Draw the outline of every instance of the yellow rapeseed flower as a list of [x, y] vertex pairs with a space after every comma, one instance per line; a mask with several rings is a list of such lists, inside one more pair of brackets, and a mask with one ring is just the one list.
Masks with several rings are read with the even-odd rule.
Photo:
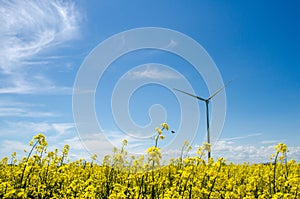
[[164, 122], [164, 123], [161, 124], [162, 127], [168, 131], [169, 129], [169, 128], [168, 124]]
[[160, 136], [162, 133], [162, 129], [160, 129], [156, 127], [155, 129], [158, 133]]

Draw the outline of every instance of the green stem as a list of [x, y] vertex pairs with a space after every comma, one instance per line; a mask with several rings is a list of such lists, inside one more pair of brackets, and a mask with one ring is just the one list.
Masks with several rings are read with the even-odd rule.
[[279, 153], [280, 152], [277, 152], [275, 158], [274, 164], [273, 179], [273, 187], [274, 185], [273, 189], [275, 195], [276, 192], [276, 174], [277, 160]]
[[31, 149], [26, 159], [24, 167], [22, 173], [20, 181], [20, 185], [22, 186], [22, 182], [24, 177], [25, 170], [27, 166], [27, 163], [32, 153], [34, 148], [35, 148], [38, 143], [38, 141], [36, 141], [36, 142]]

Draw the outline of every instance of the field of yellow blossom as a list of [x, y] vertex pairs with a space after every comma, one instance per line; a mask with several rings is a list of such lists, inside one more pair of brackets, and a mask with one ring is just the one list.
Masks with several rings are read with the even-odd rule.
[[[215, 161], [211, 158], [208, 162], [203, 159], [205, 150], [210, 150], [207, 144], [199, 148], [196, 156], [190, 157], [182, 155], [176, 159], [171, 159], [168, 164], [160, 165], [162, 156], [157, 142], [163, 139], [163, 131], [169, 128], [164, 122], [161, 129], [156, 129], [158, 134], [155, 140], [155, 145], [147, 150], [147, 155], [136, 157], [128, 157], [126, 150], [127, 141], [123, 140], [123, 146], [119, 149], [114, 149], [114, 155], [104, 157], [100, 164], [95, 162], [96, 155], [92, 156], [89, 163], [83, 159], [71, 162], [67, 162], [69, 146], [65, 146], [60, 153], [58, 150], [51, 151], [47, 150], [48, 145], [44, 135], [40, 134], [36, 135], [30, 143], [32, 147], [27, 156], [20, 160], [16, 160], [16, 154], [3, 158], [0, 163], [0, 198], [108, 198], [147, 198], [151, 199], [176, 198], [226, 199], [245, 198], [277, 198], [300, 199], [300, 164], [292, 160], [286, 161], [285, 156], [287, 149], [285, 144], [279, 143], [274, 149], [273, 162], [269, 164], [232, 164], [221, 158]], [[186, 154], [191, 148], [186, 141], [182, 149], [182, 154]]]

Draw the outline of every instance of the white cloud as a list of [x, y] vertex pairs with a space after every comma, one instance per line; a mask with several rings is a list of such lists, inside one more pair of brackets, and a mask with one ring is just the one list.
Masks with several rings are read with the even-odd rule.
[[[126, 139], [128, 141], [128, 145], [124, 149], [128, 151], [129, 155], [138, 155], [145, 154], [148, 147], [149, 147], [153, 144], [153, 140], [140, 140], [124, 134], [118, 131], [104, 131], [105, 136], [99, 133], [93, 133], [86, 135], [77, 135], [64, 139], [52, 147], [57, 148], [62, 148], [64, 144], [69, 144], [72, 152], [72, 158], [75, 159], [84, 158], [88, 157], [93, 154], [97, 154], [99, 161], [106, 155], [112, 155], [114, 146], [115, 148], [116, 146], [119, 150], [122, 146], [122, 140]], [[85, 156], [79, 156], [83, 154]]]
[[[28, 145], [25, 144], [19, 141], [11, 140], [4, 140], [1, 144], [1, 151], [0, 156], [1, 154], [4, 158], [4, 156], [8, 156], [9, 157], [13, 152], [17, 152], [18, 151], [19, 153], [16, 154], [19, 154], [21, 152], [19, 151], [23, 151], [23, 150], [28, 148]], [[1, 159], [1, 155], [0, 157]]]
[[164, 47], [167, 49], [171, 49], [175, 47], [176, 45], [177, 47], [177, 42], [172, 39], [173, 40], [170, 40], [169, 44], [166, 46]]
[[29, 132], [41, 132], [45, 133], [49, 132], [53, 132], [52, 136], [56, 136], [63, 135], [70, 133], [71, 130], [74, 129], [75, 125], [72, 123], [59, 123], [41, 122], [30, 122], [24, 121], [22, 122], [8, 122], [8, 125], [12, 127], [14, 127], [14, 129], [23, 129], [23, 131], [25, 130]]
[[52, 117], [59, 116], [59, 114], [54, 112], [44, 111], [43, 112], [40, 108], [38, 111], [33, 109], [36, 107], [42, 108], [42, 105], [34, 104], [23, 103], [11, 101], [3, 100], [4, 101], [0, 101], [0, 117], [28, 117], [35, 118]]
[[[44, 122], [36, 122], [20, 121], [18, 122], [3, 122], [3, 126], [0, 130], [0, 134], [2, 138], [0, 142], [2, 149], [0, 153], [0, 158], [8, 155], [15, 151], [19, 154], [24, 154], [22, 149], [28, 149], [29, 145], [28, 144], [32, 137], [38, 133], [42, 133], [46, 135], [46, 139], [49, 144], [49, 149], [52, 150], [55, 148], [61, 149], [65, 144], [67, 144], [65, 140], [69, 139], [69, 137], [76, 135], [75, 126], [73, 123], [66, 123]], [[15, 145], [9, 145], [9, 143], [15, 143]]]
[[[59, 140], [63, 140], [67, 138], [72, 135], [76, 134], [75, 127], [76, 126], [72, 123], [68, 123], [50, 122], [36, 122], [22, 121], [14, 122], [8, 121], [4, 121], [0, 130], [0, 134], [2, 138], [7, 138], [11, 140], [18, 140], [26, 138], [26, 139], [30, 138], [38, 133], [42, 133], [46, 135], [48, 141], [49, 141], [56, 143], [58, 139]], [[30, 141], [25, 139], [26, 143]]]
[[[67, 1], [31, 1], [27, 0], [21, 1], [0, 1], [0, 22], [1, 26], [0, 33], [0, 41], [1, 45], [0, 52], [0, 75], [3, 74], [0, 89], [0, 93], [32, 93], [45, 90], [52, 91], [59, 89], [49, 80], [45, 76], [41, 75], [36, 71], [30, 70], [28, 66], [37, 65], [43, 65], [50, 62], [38, 56], [42, 53], [54, 47], [60, 46], [66, 42], [75, 38], [79, 35], [79, 24], [80, 16], [73, 2]], [[65, 90], [66, 88], [61, 89]]]
[[265, 140], [260, 142], [262, 143], [260, 144], [276, 144], [280, 141], [276, 140]]
[[[232, 142], [228, 142], [223, 140], [224, 141], [220, 141], [212, 148], [212, 153], [215, 158], [219, 157], [223, 157], [229, 161], [231, 162], [238, 163], [246, 162], [255, 163], [260, 163], [271, 162], [270, 158], [271, 154], [275, 153], [275, 152], [274, 148], [275, 144], [264, 146], [244, 145], [238, 145]], [[300, 161], [300, 147], [288, 147], [289, 149], [288, 155], [289, 159], [294, 159], [298, 161]]]
[[34, 105], [29, 103], [19, 102], [14, 101], [11, 99], [4, 99], [2, 98], [0, 102], [0, 107], [6, 106], [7, 107], [21, 106], [25, 107], [40, 106], [42, 105], [34, 104]]
[[0, 39], [1, 43], [0, 58], [0, 66], [4, 71], [8, 73], [16, 67], [22, 66], [26, 61], [31, 59], [44, 49], [53, 46], [58, 45], [77, 36], [78, 32], [78, 14], [73, 3], [66, 1], [65, 2], [59, 1], [1, 1], [0, 6], [0, 20], [1, 26]]
[[45, 76], [40, 74], [39, 75], [31, 76], [30, 77], [25, 74], [24, 74], [17, 72], [13, 74], [6, 74], [6, 78], [5, 78], [1, 81], [0, 94], [12, 94], [16, 93], [20, 94], [37, 93], [37, 92], [41, 94], [53, 93], [58, 94], [71, 94], [73, 89], [69, 87], [65, 87], [57, 86], [52, 82]]
[[221, 139], [225, 141], [236, 140], [247, 139], [247, 138], [260, 136], [263, 134], [259, 133], [255, 133], [253, 134], [249, 134], [244, 136], [240, 136], [228, 138], [223, 138]]
[[53, 117], [58, 116], [58, 114], [51, 112], [36, 111], [32, 111], [28, 109], [24, 108], [20, 108], [6, 107], [0, 107], [0, 117], [30, 117], [34, 118], [49, 117]]
[[[275, 161], [270, 159], [270, 156], [275, 153], [274, 146], [277, 144], [271, 144], [264, 146], [260, 145], [260, 146], [251, 145], [251, 144], [247, 145], [243, 145], [237, 144], [231, 141], [220, 140], [212, 148], [212, 153], [211, 151], [212, 157], [216, 160], [220, 157], [225, 158], [227, 162], [239, 163], [240, 164], [245, 162], [249, 162], [250, 164], [255, 163], [265, 163]], [[300, 160], [300, 146], [293, 147], [295, 146], [288, 147], [288, 151], [287, 156], [289, 160], [293, 159], [299, 162]], [[173, 158], [179, 157], [181, 153], [181, 149], [176, 150], [169, 150], [164, 152], [163, 155], [164, 159], [167, 160], [172, 157]], [[199, 146], [195, 146], [187, 155], [192, 156], [196, 155], [196, 151]], [[208, 158], [206, 153], [204, 159]]]
[[60, 134], [64, 134], [66, 133], [75, 127], [74, 123], [54, 123], [53, 125], [52, 123], [52, 128], [57, 132]]
[[[50, 132], [51, 131], [55, 131], [58, 136], [50, 134], [46, 137], [49, 143], [49, 151], [57, 148], [61, 150], [64, 145], [67, 144], [71, 146], [70, 155], [71, 160], [77, 160], [80, 158], [88, 159], [95, 151], [100, 162], [105, 155], [112, 154], [112, 146], [115, 145], [120, 148], [122, 139], [128, 139], [128, 145], [125, 149], [135, 155], [144, 154], [147, 146], [143, 143], [137, 141], [119, 132], [107, 132], [110, 137], [110, 141], [96, 133], [89, 135], [84, 143], [79, 136], [73, 131], [74, 124], [70, 123], [36, 123], [20, 122], [18, 123], [14, 123], [15, 128], [25, 130], [27, 129]], [[240, 145], [230, 141], [220, 140], [212, 149], [212, 156], [215, 160], [219, 157], [226, 158], [227, 162], [240, 163], [246, 162], [253, 163], [262, 163], [271, 162], [270, 156], [275, 152], [274, 145], [261, 146], [247, 145]], [[23, 149], [28, 148], [28, 144], [12, 139], [6, 139], [1, 142], [1, 151], [0, 156], [10, 155], [14, 151], [22, 153]], [[300, 147], [288, 147], [288, 151], [287, 156], [289, 160], [293, 159], [300, 162]], [[177, 150], [172, 150], [164, 151], [162, 159], [167, 160], [172, 157], [179, 157], [181, 152], [180, 148]], [[196, 154], [196, 147], [194, 147], [188, 156], [192, 156]], [[62, 133], [66, 134], [66, 131], [71, 132], [65, 136], [61, 136], [58, 134]], [[92, 150], [87, 151], [84, 144]], [[29, 139], [24, 142], [28, 143]]]
[[145, 68], [139, 69], [128, 72], [127, 76], [131, 79], [150, 79], [154, 80], [165, 79], [178, 79], [179, 77], [179, 76], [172, 72], [164, 70], [164, 69], [156, 67], [152, 67], [148, 66]]
[[92, 155], [96, 153], [98, 157], [98, 160], [101, 160], [104, 156], [108, 154], [112, 154], [113, 147], [110, 142], [102, 136], [99, 136], [99, 134], [92, 134], [87, 137], [85, 137], [84, 142], [83, 142], [81, 137], [73, 133], [72, 135], [64, 139], [56, 139], [55, 143], [52, 139], [47, 139], [52, 143], [54, 143], [53, 145], [49, 145], [49, 149], [52, 150], [56, 148], [61, 149], [62, 149], [65, 144], [66, 146], [66, 144], [70, 146], [70, 151], [69, 155], [72, 161], [73, 160], [77, 160], [81, 158], [87, 159]]
[[[78, 135], [74, 137], [66, 139], [60, 143], [69, 144], [73, 150], [72, 153], [72, 157], [76, 159], [83, 158], [80, 155], [84, 154], [84, 158], [93, 153], [97, 153], [100, 160], [107, 154], [112, 154], [112, 147], [115, 146], [118, 148], [120, 148], [122, 144], [122, 140], [124, 139], [128, 140], [128, 146], [126, 146], [126, 150], [131, 154], [138, 155], [145, 154], [147, 147], [152, 146], [154, 140], [149, 140], [145, 142], [134, 138], [117, 131], [106, 131], [105, 133], [108, 138], [103, 137], [96, 133], [91, 134], [84, 138], [84, 143]], [[221, 140], [212, 148], [212, 156], [215, 160], [219, 157], [224, 157], [228, 162], [239, 163], [247, 162], [252, 163], [264, 163], [272, 161], [269, 156], [275, 152], [273, 143], [266, 146], [255, 146], [250, 144], [248, 145], [241, 145], [231, 141]], [[180, 146], [176, 151], [175, 149], [169, 150], [163, 150], [163, 159], [167, 160], [170, 158], [175, 158], [180, 156], [181, 150]], [[288, 158], [293, 159], [300, 161], [300, 147], [289, 147]], [[189, 156], [196, 155], [196, 151], [197, 147], [193, 147], [192, 151], [190, 151]], [[61, 144], [57, 149], [62, 147]], [[89, 154], [86, 151], [87, 148], [88, 150]], [[256, 134], [252, 134], [253, 136]], [[86, 149], [84, 145], [87, 147]]]

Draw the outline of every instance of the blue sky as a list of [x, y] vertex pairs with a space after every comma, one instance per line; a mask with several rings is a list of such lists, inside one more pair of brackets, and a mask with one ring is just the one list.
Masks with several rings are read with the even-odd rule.
[[[299, 129], [300, 109], [298, 100], [300, 96], [300, 63], [299, 34], [299, 1], [290, 1], [286, 3], [279, 1], [251, 1], [247, 2], [233, 1], [191, 1], [187, 2], [175, 1], [53, 1], [45, 2], [31, 1], [0, 1], [0, 45], [0, 157], [8, 155], [15, 151], [22, 155], [32, 136], [40, 132], [45, 134], [52, 148], [61, 148], [65, 144], [71, 144], [71, 158], [89, 157], [80, 140], [73, 117], [72, 102], [73, 86], [82, 63], [95, 47], [115, 34], [135, 28], [152, 27], [166, 28], [182, 33], [198, 42], [208, 53], [216, 65], [224, 82], [235, 79], [226, 89], [226, 115], [223, 129], [212, 153], [214, 157], [223, 156], [232, 162], [266, 162], [273, 151], [273, 146], [280, 142], [286, 143], [290, 149], [288, 156], [300, 161]], [[95, 109], [98, 121], [109, 140], [117, 146], [123, 138], [128, 139], [132, 150], [142, 152], [154, 142], [150, 139], [144, 142], [140, 142], [121, 132], [114, 120], [111, 108], [111, 100], [114, 87], [122, 77], [127, 75], [134, 83], [144, 80], [148, 82], [163, 80], [165, 85], [149, 84], [138, 89], [131, 96], [128, 107], [132, 121], [142, 128], [151, 123], [147, 131], [135, 133], [151, 136], [150, 128], [158, 125], [165, 119], [177, 134], [184, 134], [178, 131], [182, 121], [180, 106], [180, 102], [190, 104], [194, 103], [199, 110], [200, 121], [190, 115], [183, 119], [189, 126], [199, 126], [198, 130], [188, 133], [196, 136], [192, 145], [196, 146], [205, 141], [205, 108], [204, 103], [194, 101], [169, 89], [166, 85], [176, 83], [180, 86], [177, 72], [186, 78], [196, 94], [202, 97], [209, 97], [209, 91], [203, 78], [187, 61], [174, 54], [154, 49], [144, 49], [126, 54], [113, 62], [103, 75], [95, 92]], [[161, 104], [164, 108], [157, 112], [152, 124], [148, 114], [149, 108], [155, 104]], [[106, 140], [99, 139], [101, 154], [112, 151]], [[168, 135], [162, 144], [172, 144], [175, 135]], [[142, 66], [134, 71], [135, 66]], [[92, 137], [91, 142], [98, 137]], [[224, 91], [220, 96], [225, 96]], [[169, 66], [165, 68], [160, 65]]]

